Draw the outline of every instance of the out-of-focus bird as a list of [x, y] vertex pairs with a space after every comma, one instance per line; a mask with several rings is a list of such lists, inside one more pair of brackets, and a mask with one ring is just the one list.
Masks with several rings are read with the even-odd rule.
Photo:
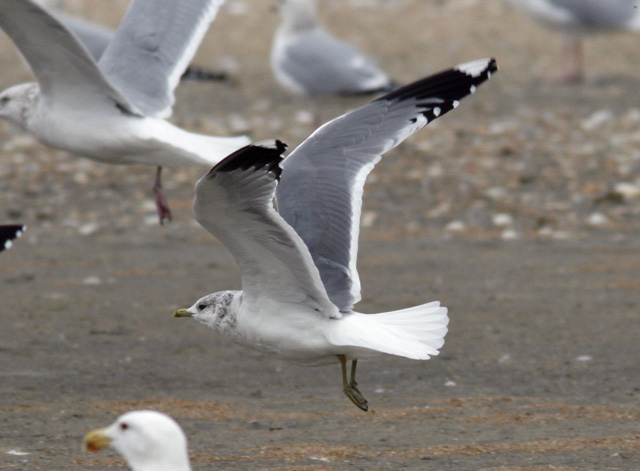
[[163, 193], [160, 179], [162, 166], [207, 165], [215, 164], [231, 152], [248, 143], [248, 137], [213, 137], [188, 132], [164, 120], [171, 115], [174, 100], [173, 91], [223, 0], [134, 0], [113, 38], [97, 64], [82, 44], [50, 13], [31, 0], [1, 0], [0, 5], [0, 26], [13, 41], [29, 64], [38, 81], [14, 86], [0, 93], [0, 116], [20, 126], [45, 145], [111, 164], [142, 164], [158, 166], [154, 188], [160, 221], [172, 217]]
[[640, 31], [640, 2], [636, 0], [511, 0], [523, 13], [547, 27], [563, 33], [562, 58], [562, 73], [555, 79], [559, 82], [581, 82], [584, 78], [584, 65], [583, 42], [584, 36], [601, 32], [632, 31]]
[[86, 435], [83, 442], [85, 449], [95, 452], [111, 446], [125, 459], [133, 471], [190, 471], [186, 436], [181, 428], [174, 419], [163, 413], [149, 410], [140, 410], [126, 413], [117, 418], [115, 422], [108, 427], [94, 430]]
[[370, 93], [387, 90], [393, 87], [393, 82], [373, 61], [349, 44], [333, 36], [320, 25], [314, 0], [280, 0], [279, 5], [282, 21], [274, 36], [271, 52], [271, 67], [277, 81], [292, 93], [301, 95], [354, 94]]

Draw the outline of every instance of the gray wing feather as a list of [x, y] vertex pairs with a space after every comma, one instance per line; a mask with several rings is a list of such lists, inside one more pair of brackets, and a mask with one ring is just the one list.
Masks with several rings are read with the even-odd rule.
[[356, 267], [359, 227], [363, 188], [366, 177], [383, 154], [394, 147], [423, 126], [457, 106], [458, 100], [471, 93], [497, 69], [494, 61], [485, 59], [465, 64], [398, 89], [356, 110], [336, 118], [320, 128], [306, 140], [284, 161], [281, 182], [276, 191], [278, 211], [300, 236], [309, 249], [330, 298], [343, 312], [349, 311], [360, 299], [360, 282]]
[[324, 317], [340, 317], [339, 312], [329, 299], [306, 246], [297, 234], [274, 210], [272, 203], [280, 169], [278, 165], [284, 146], [280, 143], [278, 149], [270, 149], [259, 146], [247, 146], [229, 156], [198, 181], [194, 206], [195, 216], [199, 223], [226, 246], [240, 267], [244, 295], [258, 300], [267, 298], [289, 303], [306, 303]]
[[97, 61], [105, 51], [109, 43], [115, 35], [115, 31], [105, 26], [59, 12], [53, 12], [53, 14], [61, 23], [79, 39], [94, 59]]
[[201, 41], [223, 0], [134, 0], [116, 33], [99, 62], [101, 68], [110, 81], [122, 91], [133, 103], [147, 115], [164, 118], [170, 116], [174, 100], [173, 91]]

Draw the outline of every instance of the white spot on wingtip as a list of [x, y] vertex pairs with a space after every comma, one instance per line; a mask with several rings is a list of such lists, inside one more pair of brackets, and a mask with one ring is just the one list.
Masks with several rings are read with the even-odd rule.
[[454, 100], [452, 106], [453, 104], [453, 108], [457, 108], [459, 106], [459, 102], [458, 100]]
[[487, 70], [488, 67], [491, 62], [491, 59], [481, 59], [458, 65], [454, 68], [457, 70], [473, 77], [477, 77]]
[[4, 245], [4, 249], [7, 250], [12, 246], [12, 242], [9, 240], [7, 240]]
[[441, 113], [441, 109], [440, 107], [436, 107], [433, 109], [433, 113], [435, 117], [439, 117]]
[[261, 147], [269, 149], [277, 149], [277, 147], [276, 140], [272, 139], [266, 139], [268, 140], [257, 141], [259, 142], [254, 142], [252, 145], [256, 147]]
[[470, 93], [472, 94], [475, 93], [475, 92], [477, 88], [475, 85], [471, 85], [470, 89]]

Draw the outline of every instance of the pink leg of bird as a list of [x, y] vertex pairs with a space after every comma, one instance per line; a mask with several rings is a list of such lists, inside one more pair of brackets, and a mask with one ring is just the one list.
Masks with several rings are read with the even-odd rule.
[[157, 169], [156, 176], [153, 187], [153, 191], [155, 196], [156, 205], [159, 217], [160, 223], [162, 226], [165, 220], [171, 221], [172, 217], [170, 209], [167, 201], [163, 191], [161, 180], [161, 175], [162, 167], [158, 165]]
[[584, 79], [584, 63], [583, 40], [579, 35], [569, 35], [563, 38], [562, 47], [562, 52], [563, 70], [562, 74], [554, 79], [553, 81], [557, 83], [581, 83]]

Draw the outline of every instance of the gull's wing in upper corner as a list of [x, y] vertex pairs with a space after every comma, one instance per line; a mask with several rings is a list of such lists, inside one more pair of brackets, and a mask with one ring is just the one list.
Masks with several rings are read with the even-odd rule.
[[280, 214], [295, 230], [308, 247], [330, 298], [342, 311], [349, 311], [360, 298], [360, 284], [356, 263], [363, 189], [366, 177], [384, 153], [430, 122], [457, 106], [460, 99], [474, 92], [477, 86], [488, 79], [497, 69], [494, 59], [482, 59], [461, 65], [402, 87], [360, 108], [345, 114], [325, 124], [317, 130], [285, 159], [280, 183], [276, 192], [277, 207]]
[[201, 42], [210, 24], [224, 0], [133, 0], [115, 35], [99, 61], [100, 67], [111, 83], [120, 89], [124, 95], [148, 116], [163, 118], [170, 117], [174, 100], [173, 91]]
[[29, 64], [40, 86], [40, 100], [58, 101], [63, 96], [66, 103], [76, 103], [79, 108], [86, 107], [89, 102], [110, 99], [122, 109], [132, 113], [137, 112], [129, 101], [107, 81], [96, 63], [82, 44], [55, 18], [46, 10], [31, 0], [0, 0], [0, 26], [12, 40]]
[[285, 145], [277, 140], [275, 145], [249, 145], [228, 156], [197, 182], [194, 206], [195, 215], [198, 222], [225, 245], [239, 265], [243, 288], [243, 298], [250, 298], [258, 302], [270, 299], [288, 303], [305, 303], [324, 317], [340, 317], [338, 310], [330, 301], [307, 248], [297, 234], [275, 211], [272, 204]]

